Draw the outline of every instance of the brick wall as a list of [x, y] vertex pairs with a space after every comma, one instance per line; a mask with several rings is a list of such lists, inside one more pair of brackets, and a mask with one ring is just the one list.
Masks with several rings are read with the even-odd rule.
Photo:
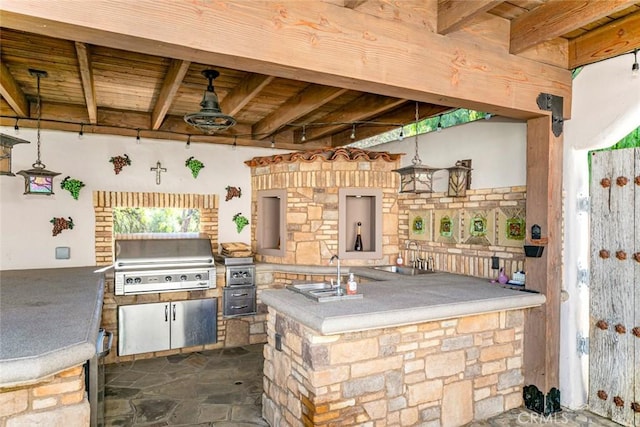
[[[388, 425], [411, 426], [455, 426], [490, 417], [522, 405], [522, 346], [524, 315], [522, 310], [506, 311], [393, 328], [327, 336], [322, 336], [270, 308], [268, 323], [268, 342], [265, 347], [263, 414], [270, 424], [280, 426], [372, 426]], [[275, 334], [282, 336], [282, 352], [275, 349]]]
[[[466, 196], [457, 198], [449, 197], [444, 193], [418, 194], [398, 194], [399, 216], [399, 237], [403, 257], [406, 263], [411, 257], [410, 251], [405, 250], [407, 241], [411, 239], [417, 242], [421, 258], [433, 256], [437, 270], [480, 277], [495, 278], [499, 272], [491, 269], [491, 256], [500, 257], [500, 265], [511, 278], [514, 272], [523, 270], [525, 257], [523, 247], [524, 239], [510, 239], [506, 237], [506, 220], [515, 218], [524, 220], [526, 201], [526, 186], [517, 186], [486, 189], [468, 190]], [[475, 214], [487, 218], [488, 234], [482, 238], [474, 238], [469, 231], [471, 219]], [[454, 219], [456, 228], [449, 239], [439, 236], [438, 217], [445, 212]], [[422, 234], [414, 234], [410, 228], [412, 220], [419, 213], [425, 217], [426, 229]]]
[[78, 365], [46, 378], [35, 384], [11, 388], [0, 388], [0, 427], [8, 427], [50, 425], [76, 427], [84, 427], [89, 426], [90, 414], [90, 406], [85, 394], [84, 371], [83, 365]]

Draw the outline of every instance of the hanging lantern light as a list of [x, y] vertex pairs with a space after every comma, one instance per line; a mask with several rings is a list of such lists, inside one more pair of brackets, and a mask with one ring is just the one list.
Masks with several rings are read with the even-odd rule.
[[14, 145], [22, 143], [28, 143], [30, 142], [16, 137], [5, 134], [0, 134], [0, 175], [15, 176], [12, 172], [11, 161], [12, 163], [12, 149]]
[[440, 169], [427, 166], [423, 166], [418, 151], [418, 136], [417, 127], [419, 119], [419, 105], [416, 101], [416, 106], [415, 121], [416, 125], [415, 144], [415, 154], [412, 160], [412, 166], [409, 166], [394, 170], [396, 172], [400, 174], [400, 188], [399, 193], [429, 193], [433, 192], [432, 186], [433, 174]]
[[40, 128], [41, 110], [40, 87], [40, 79], [47, 76], [47, 72], [33, 69], [29, 69], [29, 73], [37, 79], [37, 161], [32, 165], [32, 169], [19, 171], [17, 174], [23, 176], [25, 180], [25, 189], [24, 194], [50, 195], [54, 194], [53, 189], [53, 178], [61, 173], [50, 171], [46, 169], [46, 165], [41, 162], [41, 141]]
[[466, 190], [470, 189], [471, 160], [462, 160], [456, 162], [454, 166], [447, 168], [449, 173], [448, 196], [455, 197], [462, 197], [466, 196]]

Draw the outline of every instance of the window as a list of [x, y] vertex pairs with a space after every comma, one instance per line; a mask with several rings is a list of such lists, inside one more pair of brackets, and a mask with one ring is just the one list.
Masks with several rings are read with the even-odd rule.
[[168, 208], [145, 208], [137, 207], [131, 208], [113, 207], [114, 234], [163, 233], [197, 233], [200, 228], [200, 211], [196, 209]]

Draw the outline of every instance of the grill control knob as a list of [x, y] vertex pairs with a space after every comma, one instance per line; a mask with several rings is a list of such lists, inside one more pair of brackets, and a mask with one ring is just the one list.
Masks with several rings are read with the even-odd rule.
[[196, 280], [200, 280], [202, 279], [202, 275], [200, 274], [196, 274], [195, 277]]
[[127, 284], [131, 284], [133, 283], [133, 279], [131, 278], [127, 278], [126, 281]]
[[135, 283], [141, 283], [141, 279], [140, 277], [136, 277], [134, 280]]
[[234, 278], [238, 278], [239, 277], [239, 273], [235, 272], [232, 274], [233, 279]]
[[248, 278], [249, 277], [249, 273], [245, 272], [242, 274], [243, 279], [244, 278]]
[[187, 276], [185, 275], [181, 275], [180, 278], [181, 281], [185, 281], [187, 280]]
[[172, 276], [165, 276], [165, 282], [171, 282], [172, 280]]

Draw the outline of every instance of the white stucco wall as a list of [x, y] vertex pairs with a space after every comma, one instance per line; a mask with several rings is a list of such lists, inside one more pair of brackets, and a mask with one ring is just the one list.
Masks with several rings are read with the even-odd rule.
[[640, 125], [640, 77], [632, 77], [631, 70], [633, 58], [631, 54], [586, 66], [573, 82], [572, 119], [564, 124], [564, 156], [565, 226], [564, 273], [563, 286], [568, 295], [568, 300], [561, 305], [561, 331], [560, 376], [561, 404], [570, 408], [579, 408], [587, 405], [588, 381], [588, 356], [580, 356], [576, 350], [577, 335], [589, 337], [589, 293], [587, 284], [578, 284], [578, 268], [588, 269], [590, 244], [589, 233], [589, 213], [577, 211], [578, 199], [589, 196], [589, 181], [587, 155], [588, 151], [613, 145]]
[[[234, 150], [228, 145], [201, 144], [193, 143], [188, 151], [185, 143], [165, 140], [142, 139], [140, 144], [136, 144], [135, 138], [86, 134], [80, 140], [77, 133], [41, 131], [41, 159], [48, 169], [62, 174], [55, 178], [54, 196], [23, 195], [24, 179], [19, 177], [0, 176], [0, 270], [31, 268], [94, 266], [94, 214], [92, 196], [93, 190], [178, 193], [217, 194], [219, 198], [219, 242], [240, 241], [250, 243], [250, 226], [245, 227], [239, 235], [231, 218], [240, 211], [249, 219], [251, 210], [250, 169], [243, 162], [253, 157], [274, 154], [274, 150], [240, 147]], [[13, 172], [30, 168], [36, 159], [36, 130], [24, 128], [17, 136], [32, 143], [16, 145], [13, 150]], [[60, 188], [60, 183], [67, 175], [85, 182], [77, 201], [72, 198], [69, 192]], [[74, 230], [65, 230], [57, 236], [52, 236], [52, 217], [70, 217], [74, 220]], [[126, 153], [132, 160], [132, 165], [125, 168], [116, 176], [109, 158]], [[184, 163], [189, 156], [194, 156], [206, 165], [195, 180]], [[236, 186], [242, 188], [242, 197], [225, 202], [226, 186]], [[55, 249], [59, 246], [69, 246], [72, 257], [68, 260], [55, 260]], [[149, 171], [158, 161], [169, 170], [162, 174], [160, 186], [155, 184], [155, 173]], [[14, 128], [0, 128], [1, 132], [14, 136]]]
[[[481, 120], [444, 129], [440, 132], [432, 132], [418, 136], [418, 152], [423, 165], [441, 168], [453, 166], [457, 160], [471, 159], [473, 168], [471, 188], [476, 189], [526, 185], [526, 123], [499, 117], [494, 117], [489, 120]], [[375, 150], [407, 153], [402, 158], [402, 166], [410, 166], [415, 153], [415, 136], [398, 141], [394, 141], [374, 147]], [[435, 172], [433, 190], [439, 192], [447, 190], [448, 171], [444, 170]]]

